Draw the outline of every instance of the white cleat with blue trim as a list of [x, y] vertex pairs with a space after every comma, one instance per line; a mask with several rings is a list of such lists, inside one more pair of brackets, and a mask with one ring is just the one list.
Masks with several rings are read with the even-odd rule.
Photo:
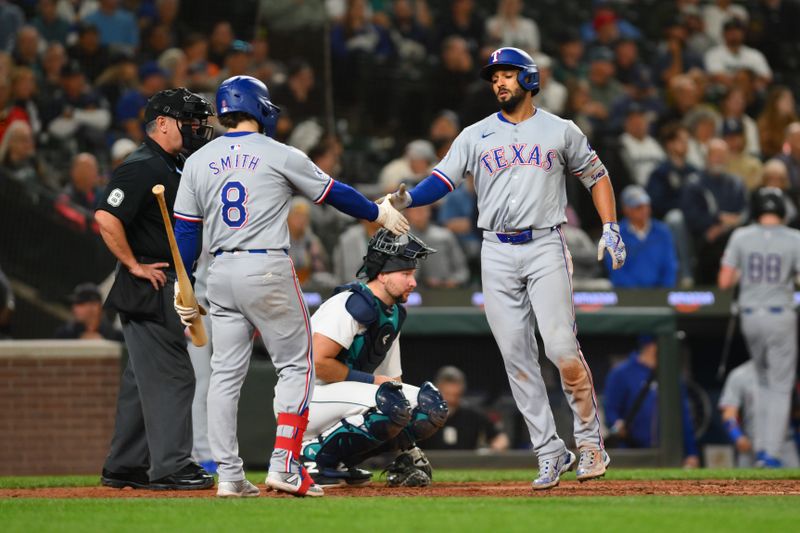
[[532, 483], [533, 490], [544, 490], [552, 488], [558, 485], [560, 480], [560, 476], [570, 470], [571, 470], [576, 460], [575, 454], [566, 449], [565, 452], [559, 456], [547, 459], [543, 459], [539, 461], [539, 475]]

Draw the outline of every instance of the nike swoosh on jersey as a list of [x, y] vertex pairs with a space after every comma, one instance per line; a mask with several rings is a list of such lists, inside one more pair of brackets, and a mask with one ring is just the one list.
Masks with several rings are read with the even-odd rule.
[[494, 134], [496, 132], [488, 132], [490, 133], [484, 133], [480, 135], [482, 136], [480, 137], [485, 138], [489, 136]]

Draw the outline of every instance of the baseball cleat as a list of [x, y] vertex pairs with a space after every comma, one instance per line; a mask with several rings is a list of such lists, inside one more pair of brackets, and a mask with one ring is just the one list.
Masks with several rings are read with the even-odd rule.
[[320, 497], [324, 495], [323, 489], [313, 481], [304, 468], [303, 471], [298, 473], [288, 472], [269, 472], [265, 481], [268, 489], [285, 492], [297, 496], [301, 496]]
[[245, 479], [246, 480], [232, 481], [223, 481], [218, 483], [217, 497], [255, 497], [259, 496], [260, 492], [259, 488], [254, 485], [249, 481]]
[[338, 468], [331, 468], [321, 467], [313, 462], [308, 462], [304, 464], [316, 484], [323, 488], [344, 487], [344, 486], [357, 487], [369, 485], [371, 481], [372, 473], [366, 470], [353, 467], [347, 467], [340, 464]]
[[576, 473], [577, 479], [582, 482], [604, 476], [606, 469], [610, 462], [610, 458], [605, 450], [591, 449], [593, 450], [581, 450], [580, 457]]
[[552, 488], [558, 485], [560, 481], [560, 476], [572, 469], [576, 459], [575, 454], [566, 449], [564, 453], [556, 457], [540, 460], [539, 465], [539, 475], [532, 483], [533, 490], [544, 490]]
[[764, 451], [759, 451], [756, 455], [755, 468], [780, 468], [783, 466], [781, 460], [776, 458], [769, 455]]

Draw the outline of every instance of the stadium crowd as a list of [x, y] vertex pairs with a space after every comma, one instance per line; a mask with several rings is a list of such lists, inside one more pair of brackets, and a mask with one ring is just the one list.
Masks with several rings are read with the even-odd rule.
[[[634, 252], [624, 274], [610, 276], [593, 262], [592, 238], [599, 230], [587, 196], [574, 183], [569, 186], [570, 212], [567, 235], [576, 266], [576, 283], [591, 286], [688, 286], [713, 283], [728, 235], [748, 220], [749, 193], [763, 185], [779, 186], [788, 193], [790, 223], [796, 225], [800, 185], [800, 121], [793, 89], [800, 75], [800, 36], [789, 23], [800, 18], [800, 4], [795, 0], [638, 2], [616, 1], [545, 1], [526, 4], [520, 0], [275, 0], [248, 3], [252, 12], [233, 21], [197, 11], [206, 5], [174, 0], [32, 0], [0, 3], [0, 179], [28, 201], [52, 207], [53, 217], [75, 231], [97, 238], [92, 213], [108, 174], [143, 140], [142, 112], [149, 96], [166, 87], [181, 86], [211, 95], [222, 78], [245, 73], [264, 79], [282, 112], [276, 137], [308, 153], [324, 171], [375, 196], [427, 176], [462, 128], [495, 111], [489, 88], [476, 74], [491, 50], [501, 46], [517, 46], [532, 53], [540, 70], [542, 88], [535, 105], [576, 121], [608, 165], [619, 196], [627, 245], [642, 256], [655, 249], [666, 265], [658, 275], [646, 275]], [[477, 264], [479, 241], [474, 191], [469, 181], [437, 206], [408, 212], [414, 230], [441, 251], [420, 272], [423, 286], [453, 287], [479, 283]], [[361, 257], [371, 225], [356, 224], [328, 209], [312, 209], [298, 200], [291, 214], [292, 254], [303, 282], [327, 287], [352, 279], [354, 258]]]

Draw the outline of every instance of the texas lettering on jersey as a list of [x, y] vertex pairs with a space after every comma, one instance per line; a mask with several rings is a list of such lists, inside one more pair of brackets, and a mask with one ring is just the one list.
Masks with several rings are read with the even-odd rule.
[[553, 149], [543, 151], [539, 144], [515, 143], [507, 147], [501, 146], [491, 148], [483, 152], [479, 158], [481, 167], [492, 175], [497, 171], [510, 167], [517, 166], [536, 166], [548, 173], [553, 167], [553, 163], [558, 157], [558, 152]]

